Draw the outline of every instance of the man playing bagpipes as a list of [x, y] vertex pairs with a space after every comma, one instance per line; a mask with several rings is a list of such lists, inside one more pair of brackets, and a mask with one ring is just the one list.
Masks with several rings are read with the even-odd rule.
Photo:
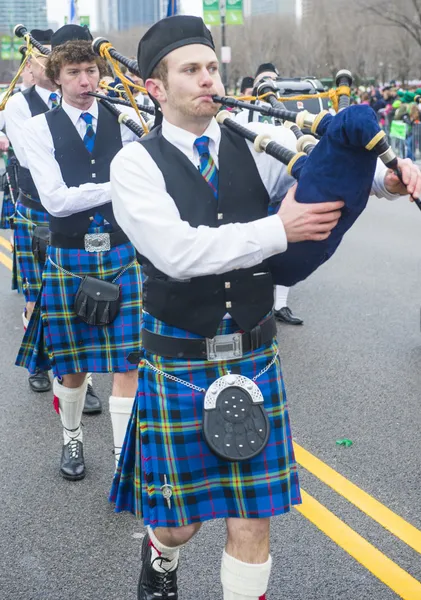
[[[281, 257], [288, 247], [304, 240], [325, 243], [339, 222], [344, 202], [296, 203], [293, 187], [287, 194], [277, 214], [268, 217], [268, 203], [284, 194], [292, 184], [284, 166], [217, 123], [213, 95], [223, 92], [212, 36], [200, 18], [176, 15], [156, 23], [139, 42], [138, 66], [150, 96], [162, 111], [163, 122], [144, 139], [123, 149], [113, 161], [111, 172], [112, 196], [116, 219], [143, 257], [144, 283], [144, 306], [138, 392], [110, 496], [118, 511], [129, 510], [142, 519], [148, 530], [142, 545], [142, 566], [138, 588], [138, 600], [178, 600], [177, 569], [180, 548], [198, 531], [204, 520], [226, 518], [227, 540], [222, 559], [221, 576], [224, 600], [257, 600], [265, 597], [271, 568], [269, 549], [269, 518], [286, 512], [301, 499], [276, 337], [276, 327], [272, 312], [274, 283], [266, 259]], [[421, 174], [411, 162], [399, 162], [410, 193], [421, 193]], [[407, 191], [390, 173], [383, 182], [395, 192]]]
[[[13, 95], [8, 101], [4, 110], [7, 134], [13, 147], [15, 155], [18, 161], [18, 176], [19, 194], [16, 200], [14, 219], [14, 251], [16, 255], [16, 267], [19, 272], [18, 277], [21, 281], [26, 302], [23, 318], [24, 330], [27, 328], [41, 284], [42, 265], [35, 259], [32, 249], [32, 241], [35, 228], [48, 225], [48, 215], [39, 201], [39, 195], [32, 180], [23, 146], [23, 129], [25, 122], [33, 116], [47, 111], [58, 104], [59, 98], [56, 86], [45, 76], [44, 65], [45, 58], [35, 51], [29, 60], [29, 69], [35, 84], [19, 93]], [[29, 376], [29, 385], [34, 392], [46, 392], [52, 388], [47, 370], [38, 369]], [[52, 29], [44, 31], [40, 30], [32, 30], [31, 34], [33, 38], [48, 47], [51, 42]]]
[[137, 367], [128, 362], [128, 356], [140, 348], [141, 296], [139, 266], [136, 260], [134, 248], [117, 224], [112, 210], [109, 177], [110, 162], [120, 148], [138, 137], [88, 94], [97, 90], [100, 77], [105, 71], [105, 62], [93, 53], [90, 39], [75, 39], [74, 25], [66, 25], [52, 37], [52, 51], [46, 61], [46, 76], [61, 90], [62, 102], [60, 106], [27, 122], [24, 132], [26, 156], [42, 203], [49, 215], [50, 236], [40, 294], [16, 363], [33, 371], [46, 359], [43, 355], [44, 339], [54, 375], [54, 392], [57, 411], [61, 417], [64, 439], [60, 468], [61, 475], [68, 480], [79, 480], [85, 476], [81, 417], [88, 383], [86, 373], [114, 373], [110, 410], [117, 456], [121, 448], [137, 385]]

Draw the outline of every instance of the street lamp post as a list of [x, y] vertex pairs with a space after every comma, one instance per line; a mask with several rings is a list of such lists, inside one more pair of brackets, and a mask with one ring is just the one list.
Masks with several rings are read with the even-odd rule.
[[[220, 8], [221, 32], [221, 44], [222, 48], [226, 48], [226, 0], [220, 0], [219, 6]], [[227, 64], [223, 59], [222, 64], [222, 81], [226, 89], [228, 84], [227, 71]]]

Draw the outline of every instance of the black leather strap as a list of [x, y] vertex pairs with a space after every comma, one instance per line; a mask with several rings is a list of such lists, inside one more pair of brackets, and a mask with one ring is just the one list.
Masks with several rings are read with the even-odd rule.
[[[50, 232], [50, 245], [57, 248], [72, 249], [85, 249], [85, 240], [84, 235], [80, 235], [72, 237], [56, 232]], [[128, 238], [122, 230], [109, 233], [110, 237], [110, 242], [111, 248], [129, 242]]]
[[[142, 346], [148, 352], [162, 356], [173, 358], [198, 359], [205, 360], [207, 356], [206, 339], [184, 339], [156, 334], [143, 328], [142, 333]], [[243, 354], [257, 349], [270, 342], [276, 334], [276, 323], [274, 317], [271, 316], [248, 332], [242, 334], [242, 342]]]
[[26, 207], [26, 208], [36, 210], [45, 214], [49, 214], [47, 212], [39, 200], [35, 200], [29, 197], [20, 189], [17, 201], [19, 203]]

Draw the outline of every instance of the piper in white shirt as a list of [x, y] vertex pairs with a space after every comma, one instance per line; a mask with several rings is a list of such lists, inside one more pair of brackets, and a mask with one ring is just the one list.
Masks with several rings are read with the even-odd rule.
[[[56, 84], [52, 83], [45, 75], [45, 64], [46, 58], [34, 49], [34, 54], [30, 57], [28, 69], [34, 80], [34, 85], [10, 97], [6, 105], [4, 113], [7, 133], [18, 161], [18, 178], [19, 192], [16, 202], [14, 218], [14, 251], [16, 255], [14, 263], [18, 272], [14, 278], [21, 281], [26, 304], [22, 317], [25, 331], [28, 326], [41, 285], [42, 270], [43, 266], [42, 261], [35, 257], [33, 251], [33, 236], [36, 228], [48, 227], [48, 214], [40, 202], [38, 193], [29, 170], [23, 146], [24, 136], [23, 129], [26, 122], [34, 116], [46, 112], [58, 103], [59, 97]], [[38, 369], [29, 376], [29, 385], [34, 392], [47, 392], [52, 388], [47, 370]], [[31, 35], [49, 49], [53, 30], [32, 30]]]
[[[61, 106], [30, 121], [25, 128], [25, 153], [43, 204], [50, 216], [50, 237], [41, 291], [35, 313], [16, 363], [32, 370], [40, 366], [39, 339], [44, 336], [54, 375], [54, 392], [63, 426], [64, 441], [60, 467], [61, 476], [70, 480], [82, 479], [85, 475], [81, 418], [88, 383], [86, 373], [114, 372], [114, 380], [110, 406], [117, 455], [122, 444], [135, 393], [137, 378], [136, 366], [128, 362], [128, 356], [140, 348], [141, 297], [139, 268], [133, 247], [115, 221], [111, 202], [109, 172], [111, 160], [123, 144], [138, 138], [87, 93], [96, 90], [105, 66], [103, 60], [95, 55], [89, 41], [68, 41], [55, 46], [47, 60], [46, 73], [61, 88], [63, 100]], [[64, 37], [73, 24], [62, 28]]]
[[[142, 566], [138, 588], [138, 600], [178, 599], [177, 568], [180, 547], [187, 542], [207, 519], [226, 518], [227, 541], [222, 560], [221, 577], [225, 600], [257, 600], [265, 597], [271, 566], [269, 551], [269, 517], [289, 512], [291, 506], [301, 501], [273, 319], [273, 285], [266, 259], [285, 250], [288, 242], [326, 239], [339, 220], [342, 202], [299, 205], [289, 190], [277, 215], [267, 216], [270, 197], [279, 198], [292, 183], [283, 166], [267, 155], [257, 155], [250, 145], [224, 127], [220, 128], [213, 118], [217, 111], [211, 96], [224, 94], [211, 35], [200, 18], [176, 15], [154, 24], [139, 43], [138, 64], [148, 92], [161, 107], [164, 123], [139, 142], [122, 149], [112, 163], [111, 180], [115, 216], [144, 259], [144, 323], [142, 331], [143, 348], [137, 399], [110, 497], [118, 510], [132, 510], [149, 528], [142, 544]], [[404, 177], [414, 192], [421, 190], [421, 176], [409, 164]]]

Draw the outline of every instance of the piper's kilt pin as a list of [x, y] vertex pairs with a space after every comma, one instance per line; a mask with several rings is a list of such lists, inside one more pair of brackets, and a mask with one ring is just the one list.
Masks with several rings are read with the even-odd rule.
[[17, 267], [20, 272], [20, 277], [26, 302], [36, 302], [41, 286], [43, 265], [38, 262], [34, 257], [32, 247], [32, 239], [34, 230], [36, 226], [48, 226], [49, 217], [47, 213], [23, 206], [19, 201], [16, 207], [16, 213], [14, 218], [15, 228], [15, 233], [14, 238]]
[[[142, 308], [140, 276], [140, 267], [136, 260], [134, 247], [129, 243], [125, 243], [104, 252], [88, 252], [84, 250], [62, 249], [49, 246], [47, 259], [42, 279], [42, 287], [35, 310], [17, 358], [16, 365], [26, 367], [32, 374], [37, 368], [45, 367], [45, 355], [42, 350], [44, 338], [48, 355], [54, 375], [60, 377], [65, 374], [84, 372], [102, 373], [109, 372], [125, 372], [138, 368], [126, 360], [129, 354], [140, 351]], [[74, 309], [74, 300], [82, 280], [71, 273], [81, 276], [87, 275], [110, 282], [131, 263], [116, 281], [120, 288], [121, 303], [119, 314], [110, 325], [102, 326], [89, 325], [76, 316]], [[66, 273], [54, 266], [59, 265]]]
[[[264, 450], [252, 459], [240, 462], [231, 462], [222, 459], [212, 452], [204, 440], [202, 429], [204, 394], [155, 372], [142, 359], [139, 368], [139, 386], [124, 444], [110, 494], [110, 501], [115, 503], [115, 511], [130, 511], [152, 527], [182, 526], [212, 519], [229, 517], [248, 518], [269, 517], [288, 512], [292, 506], [301, 502], [296, 462], [294, 457], [288, 412], [280, 362], [278, 357], [268, 371], [260, 376], [256, 382], [262, 393], [270, 424], [270, 437]], [[205, 389], [229, 370], [253, 379], [273, 358], [278, 346], [275, 342], [236, 360], [213, 362], [198, 360], [167, 359], [146, 353], [144, 357], [155, 367], [186, 382]], [[144, 313], [144, 327], [162, 335], [177, 335], [186, 337], [185, 333], [157, 322], [149, 315]], [[218, 335], [235, 333], [239, 327], [230, 319], [226, 319], [219, 328]]]

